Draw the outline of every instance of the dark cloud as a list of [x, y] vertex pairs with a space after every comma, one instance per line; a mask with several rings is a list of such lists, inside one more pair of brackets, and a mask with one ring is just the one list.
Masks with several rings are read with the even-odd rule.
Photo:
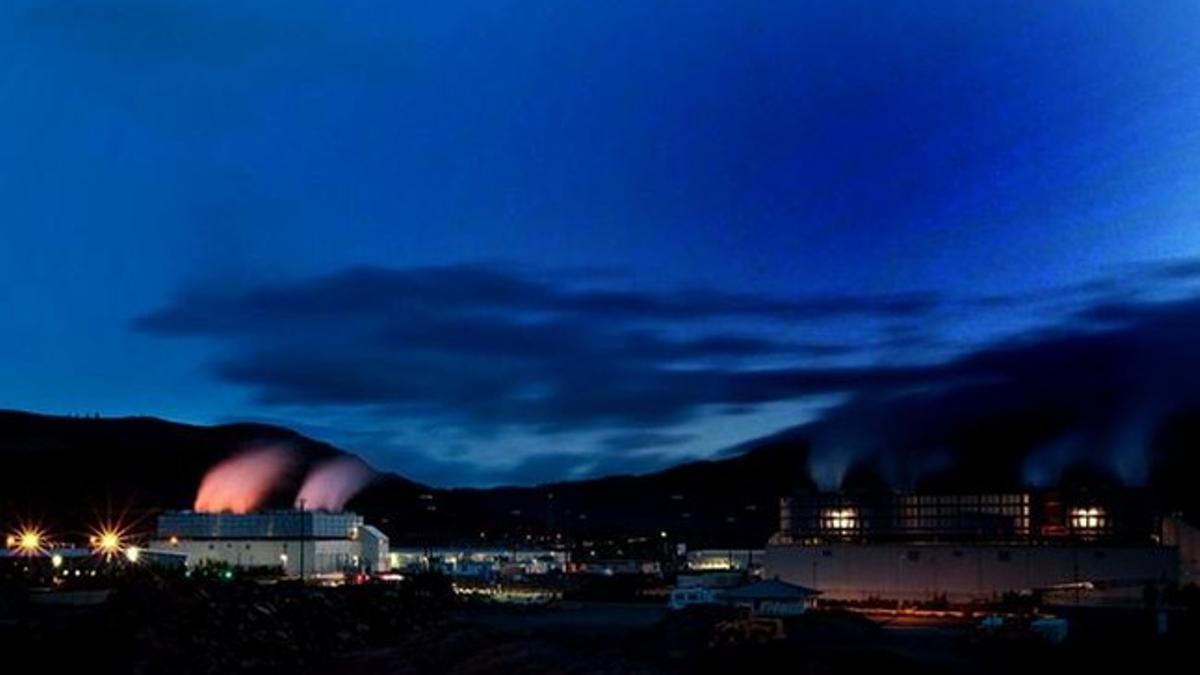
[[924, 316], [938, 307], [940, 300], [934, 293], [911, 293], [877, 296], [837, 295], [784, 300], [760, 295], [694, 289], [663, 293], [573, 287], [499, 268], [466, 265], [410, 269], [356, 268], [313, 280], [248, 290], [199, 289], [184, 293], [170, 306], [138, 319], [137, 326], [158, 333], [224, 335], [275, 330], [285, 324], [323, 318], [388, 320], [450, 316], [489, 316], [500, 314], [506, 317], [585, 316], [595, 320], [648, 321], [695, 321], [728, 318], [748, 318], [781, 321], [812, 321], [847, 317], [908, 318]]
[[299, 405], [388, 405], [393, 412], [415, 415], [449, 415], [475, 425], [516, 424], [547, 432], [600, 427], [648, 427], [684, 422], [705, 405], [758, 404], [841, 390], [869, 387], [909, 386], [936, 376], [936, 367], [734, 369], [730, 368], [670, 369], [669, 360], [570, 343], [546, 354], [498, 353], [499, 345], [484, 344], [474, 353], [413, 352], [347, 345], [343, 351], [326, 344], [296, 349], [284, 347], [236, 354], [216, 365], [216, 372], [223, 380], [255, 388], [264, 403]]
[[567, 479], [575, 480], [592, 478], [609, 475], [644, 473], [665, 468], [673, 461], [665, 456], [652, 454], [639, 457], [571, 454], [565, 453], [547, 453], [536, 455], [520, 462], [511, 468], [493, 472], [487, 477], [499, 485], [536, 485], [557, 482]]
[[1126, 325], [1143, 321], [1164, 318], [1172, 312], [1178, 303], [1173, 302], [1143, 302], [1124, 300], [1099, 303], [1081, 312], [1079, 318], [1100, 326]]
[[696, 435], [685, 433], [666, 433], [646, 431], [614, 435], [604, 438], [601, 443], [604, 448], [618, 452], [627, 452], [643, 450], [649, 448], [668, 446], [681, 444], [694, 439]]
[[1153, 469], [1149, 449], [1164, 420], [1200, 411], [1200, 331], [1200, 298], [1170, 302], [1131, 302], [1098, 306], [1077, 316], [1077, 322], [977, 351], [937, 368], [933, 386], [893, 392], [862, 391], [802, 432], [814, 441], [815, 467], [824, 465], [826, 482], [835, 483], [849, 467], [864, 461], [884, 468], [893, 480], [902, 484], [931, 481], [960, 486], [971, 483], [991, 489], [1010, 487], [1026, 482], [1054, 482], [1075, 464], [1101, 467], [1128, 482], [1144, 483]]
[[1163, 264], [1163, 263], [1150, 266], [1150, 273], [1158, 277], [1175, 280], [1191, 280], [1200, 279], [1200, 259], [1182, 259]]
[[[983, 308], [1026, 308], [1032, 305], [1047, 303], [1058, 305], [1065, 303], [1089, 303], [1112, 294], [1125, 293], [1130, 292], [1132, 284], [1128, 275], [1108, 275], [1079, 282], [1029, 291], [987, 294], [971, 299], [964, 304], [968, 307]], [[1150, 268], [1155, 276], [1163, 270], [1160, 266], [1155, 265]]]
[[[782, 299], [713, 291], [645, 292], [576, 286], [570, 279], [517, 272], [500, 267], [463, 266], [399, 270], [363, 268], [289, 284], [241, 289], [198, 289], [136, 322], [140, 329], [162, 335], [208, 337], [224, 347], [212, 370], [221, 380], [245, 386], [267, 404], [306, 407], [351, 407], [377, 419], [439, 419], [478, 438], [505, 427], [539, 435], [597, 430], [606, 432], [586, 448], [529, 454], [508, 468], [474, 466], [475, 456], [428, 466], [425, 475], [457, 471], [461, 482], [520, 482], [630, 470], [631, 463], [657, 468], [668, 460], [643, 450], [696, 443], [696, 431], [677, 428], [704, 415], [751, 414], [764, 404], [834, 394], [849, 397], [808, 426], [818, 478], [835, 478], [862, 460], [904, 482], [963, 463], [990, 480], [1018, 480], [1088, 458], [1114, 467], [1133, 480], [1146, 471], [1139, 457], [1156, 418], [1200, 401], [1200, 300], [1154, 302], [1130, 291], [1077, 309], [1059, 324], [938, 359], [837, 363], [846, 354], [867, 353], [899, 335], [921, 336], [908, 344], [916, 351], [938, 343], [922, 330], [904, 328], [930, 316], [943, 301], [864, 297], [835, 300]], [[860, 343], [783, 339], [788, 327], [818, 319], [908, 320]], [[1080, 293], [1074, 286], [1063, 290], [1064, 298]]]
[[641, 453], [634, 455], [623, 453], [608, 454], [596, 453], [540, 452], [510, 464], [500, 465], [485, 465], [461, 458], [431, 455], [417, 448], [393, 448], [389, 455], [392, 462], [404, 467], [406, 476], [430, 485], [485, 486], [524, 486], [608, 476], [645, 473], [667, 468], [678, 462], [679, 458], [657, 453]]
[[[395, 414], [450, 416], [472, 425], [516, 424], [547, 432], [593, 427], [642, 428], [686, 421], [703, 406], [766, 403], [844, 387], [905, 383], [914, 373], [904, 368], [853, 369], [794, 365], [798, 362], [850, 354], [861, 347], [827, 341], [775, 339], [778, 327], [822, 319], [920, 317], [939, 303], [929, 295], [784, 299], [708, 290], [645, 292], [578, 286], [496, 267], [458, 266], [401, 270], [361, 268], [298, 283], [248, 289], [199, 289], [181, 295], [173, 304], [137, 320], [139, 329], [163, 335], [211, 337], [229, 347], [212, 368], [221, 379], [249, 387], [270, 404], [385, 406]], [[732, 332], [719, 326], [732, 321], [752, 327]], [[764, 367], [766, 358], [793, 365]]]

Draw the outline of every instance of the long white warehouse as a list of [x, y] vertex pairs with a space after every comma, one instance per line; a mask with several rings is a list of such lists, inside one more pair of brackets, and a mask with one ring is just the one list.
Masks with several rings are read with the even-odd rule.
[[365, 524], [362, 517], [352, 512], [333, 512], [282, 510], [244, 514], [177, 511], [163, 513], [158, 517], [156, 538], [151, 545], [153, 549], [186, 553], [188, 567], [220, 562], [242, 568], [278, 568], [288, 576], [337, 574], [354, 571], [383, 572], [388, 570], [388, 537], [375, 527]]

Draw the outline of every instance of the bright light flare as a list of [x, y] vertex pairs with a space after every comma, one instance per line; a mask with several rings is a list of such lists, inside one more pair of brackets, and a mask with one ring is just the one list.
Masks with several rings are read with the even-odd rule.
[[128, 535], [124, 528], [118, 525], [105, 524], [92, 531], [89, 541], [94, 554], [102, 556], [108, 561], [122, 554], [127, 554], [128, 546]]
[[20, 530], [6, 537], [6, 543], [9, 549], [22, 556], [37, 556], [45, 553], [47, 549], [46, 533], [40, 528], [32, 526], [23, 526]]

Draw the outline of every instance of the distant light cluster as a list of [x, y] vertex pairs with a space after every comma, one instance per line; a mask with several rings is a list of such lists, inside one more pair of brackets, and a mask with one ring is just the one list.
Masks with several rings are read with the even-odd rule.
[[[60, 551], [75, 548], [67, 542], [53, 539], [43, 527], [36, 525], [23, 524], [5, 537], [5, 547], [11, 554], [24, 557], [38, 557], [49, 556], [53, 567], [57, 569], [63, 565], [64, 558]], [[118, 521], [100, 523], [91, 529], [88, 538], [88, 547], [92, 554], [107, 561], [122, 556], [130, 562], [136, 563], [140, 557], [141, 549], [132, 544], [132, 535], [128, 526]]]

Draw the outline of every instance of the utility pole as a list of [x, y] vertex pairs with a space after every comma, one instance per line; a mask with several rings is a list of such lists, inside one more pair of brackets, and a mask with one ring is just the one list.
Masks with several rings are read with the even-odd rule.
[[299, 498], [298, 503], [300, 511], [300, 533], [299, 537], [300, 547], [300, 577], [302, 582], [306, 580], [305, 567], [305, 550], [306, 546], [305, 537], [306, 533], [305, 520], [305, 498]]

